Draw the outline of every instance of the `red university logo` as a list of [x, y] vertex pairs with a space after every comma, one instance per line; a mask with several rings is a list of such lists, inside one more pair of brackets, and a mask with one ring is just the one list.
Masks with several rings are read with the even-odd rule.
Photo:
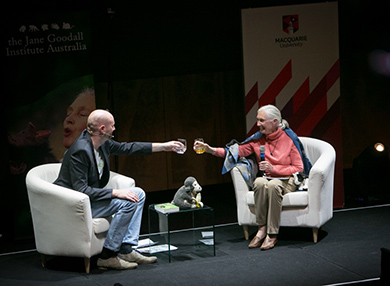
[[290, 35], [291, 35], [297, 31], [299, 30], [299, 16], [297, 15], [289, 15], [287, 16], [283, 16], [283, 31]]

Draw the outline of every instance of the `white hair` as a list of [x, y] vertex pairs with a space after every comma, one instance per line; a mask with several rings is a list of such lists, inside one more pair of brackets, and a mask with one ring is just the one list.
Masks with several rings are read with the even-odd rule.
[[280, 110], [275, 106], [273, 105], [265, 105], [261, 107], [260, 107], [258, 111], [258, 112], [261, 111], [265, 113], [268, 119], [272, 120], [276, 119], [279, 127], [283, 130], [290, 127], [287, 121], [283, 119], [282, 118]]

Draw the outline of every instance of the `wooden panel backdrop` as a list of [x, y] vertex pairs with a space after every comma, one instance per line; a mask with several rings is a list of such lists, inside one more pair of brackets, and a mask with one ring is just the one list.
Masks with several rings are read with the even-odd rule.
[[182, 185], [186, 177], [193, 176], [203, 185], [209, 185], [230, 182], [230, 175], [221, 176], [223, 159], [206, 154], [198, 155], [192, 150], [193, 140], [198, 137], [203, 137], [211, 146], [223, 146], [232, 139], [243, 140], [245, 135], [245, 120], [243, 96], [243, 87], [241, 70], [176, 76], [169, 77], [140, 79], [113, 83], [113, 97], [111, 101], [107, 96], [107, 83], [97, 84], [97, 108], [109, 108], [115, 115], [116, 124], [115, 139], [119, 141], [136, 141], [159, 142], [183, 138], [187, 139], [188, 149], [184, 155], [179, 155], [175, 153], [156, 153], [151, 156], [136, 156], [112, 158], [112, 169], [129, 176], [133, 177], [138, 185], [146, 191], [152, 191], [178, 188]]

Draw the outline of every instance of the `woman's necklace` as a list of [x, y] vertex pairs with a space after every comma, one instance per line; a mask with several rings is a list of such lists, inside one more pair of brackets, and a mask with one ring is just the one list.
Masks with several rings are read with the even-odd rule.
[[[280, 136], [276, 141], [275, 146], [274, 144], [273, 149], [270, 153], [271, 156], [273, 156], [273, 152], [274, 152], [278, 142], [280, 138]], [[272, 146], [271, 143], [270, 145]]]

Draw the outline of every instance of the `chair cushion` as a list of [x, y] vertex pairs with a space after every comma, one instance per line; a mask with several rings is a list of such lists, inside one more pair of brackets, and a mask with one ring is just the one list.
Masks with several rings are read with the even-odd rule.
[[[282, 207], [304, 207], [308, 205], [308, 192], [304, 191], [295, 191], [297, 192], [292, 192], [285, 195], [284, 195]], [[250, 205], [254, 205], [254, 192], [250, 190], [247, 194], [247, 204]]]

